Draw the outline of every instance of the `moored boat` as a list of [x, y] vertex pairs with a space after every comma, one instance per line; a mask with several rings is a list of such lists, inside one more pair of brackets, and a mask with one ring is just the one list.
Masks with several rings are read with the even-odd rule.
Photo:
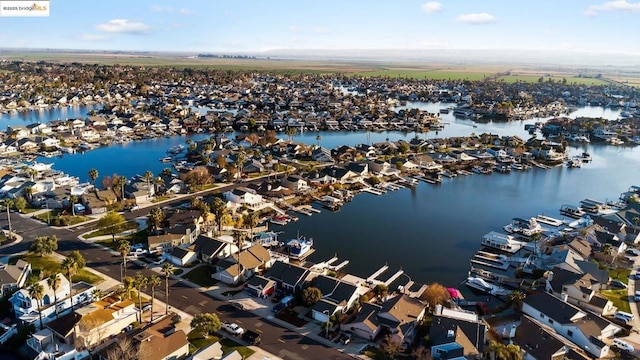
[[563, 204], [565, 205], [562, 205], [559, 211], [561, 215], [570, 217], [576, 219], [578, 219], [586, 215], [585, 211], [584, 211], [579, 207], [567, 204]]

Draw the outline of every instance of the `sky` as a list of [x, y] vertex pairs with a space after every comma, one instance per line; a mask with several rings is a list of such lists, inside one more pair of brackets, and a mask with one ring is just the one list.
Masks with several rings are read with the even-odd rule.
[[618, 52], [640, 55], [640, 1], [618, 0], [459, 0], [423, 1], [401, 0], [188, 0], [177, 1], [115, 0], [105, 1], [49, 0], [50, 17], [0, 17], [0, 48], [30, 48], [192, 52], [203, 53], [256, 53], [286, 49], [322, 49], [345, 50], [380, 49], [528, 49], [549, 51]]

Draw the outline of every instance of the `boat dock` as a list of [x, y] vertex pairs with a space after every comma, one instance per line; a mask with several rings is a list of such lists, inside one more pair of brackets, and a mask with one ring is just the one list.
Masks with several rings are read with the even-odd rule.
[[458, 170], [458, 174], [466, 176], [473, 175], [473, 173], [463, 169], [459, 169], [461, 170]]
[[293, 208], [290, 210], [300, 213], [304, 215], [310, 216], [314, 213], [320, 213], [321, 211], [312, 207], [313, 206], [307, 205], [302, 205]]
[[361, 191], [370, 193], [378, 196], [382, 195], [386, 193], [386, 191], [381, 190], [370, 187], [366, 187], [362, 189], [361, 190]]
[[441, 180], [436, 178], [430, 178], [418, 175], [412, 177], [416, 178], [415, 179], [423, 181], [430, 184], [440, 184], [441, 182]]
[[543, 169], [550, 169], [553, 167], [543, 164], [542, 164], [538, 162], [531, 160], [531, 164], [532, 164], [537, 167]]

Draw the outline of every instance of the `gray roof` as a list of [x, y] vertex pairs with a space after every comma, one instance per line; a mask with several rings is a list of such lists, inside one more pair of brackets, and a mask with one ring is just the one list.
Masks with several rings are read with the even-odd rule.
[[226, 243], [216, 239], [207, 236], [201, 235], [197, 237], [194, 243], [195, 245], [195, 252], [203, 254], [210, 257], [215, 256], [218, 252], [222, 250]]
[[247, 285], [249, 285], [255, 288], [263, 289], [263, 290], [269, 286], [269, 284], [273, 284], [275, 282], [272, 280], [264, 277], [260, 275], [256, 275], [252, 277], [247, 281]]
[[458, 329], [464, 333], [471, 343], [479, 352], [483, 352], [483, 347], [485, 340], [486, 331], [488, 330], [487, 325], [479, 321], [470, 321], [434, 314], [429, 334], [433, 346], [451, 342], [449, 335], [449, 331], [453, 331], [455, 333]]
[[182, 259], [187, 255], [188, 255], [190, 251], [189, 250], [177, 247], [174, 247], [170, 255], [177, 258]]
[[542, 292], [542, 293], [531, 294], [525, 298], [524, 303], [543, 313], [548, 317], [562, 324], [572, 323], [571, 318], [583, 312], [578, 308], [547, 293]]
[[25, 271], [29, 265], [26, 261], [19, 259], [15, 265], [7, 265], [0, 269], [0, 286], [7, 284], [14, 284], [18, 282]]
[[357, 290], [357, 286], [343, 282], [338, 279], [324, 275], [320, 275], [313, 280], [313, 284], [322, 292], [324, 298], [332, 301], [340, 305], [345, 305], [346, 303], [353, 295]]
[[548, 331], [542, 326], [526, 315], [522, 315], [520, 324], [516, 330], [516, 334], [513, 340], [521, 349], [525, 351], [534, 358], [539, 359], [551, 359], [553, 354], [559, 351], [565, 346], [565, 342], [557, 335], [553, 332]]
[[265, 274], [264, 276], [270, 279], [283, 282], [284, 283], [293, 286], [300, 285], [301, 283], [306, 277], [309, 271], [305, 268], [296, 265], [285, 263], [280, 261], [276, 261], [272, 266]]

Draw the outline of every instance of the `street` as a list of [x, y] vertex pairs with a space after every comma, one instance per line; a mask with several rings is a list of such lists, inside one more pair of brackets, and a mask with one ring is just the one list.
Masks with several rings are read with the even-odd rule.
[[[207, 312], [217, 313], [221, 321], [237, 322], [242, 327], [260, 332], [262, 339], [260, 347], [284, 359], [298, 360], [305, 359], [350, 359], [351, 357], [314, 340], [277, 325], [246, 311], [236, 310], [221, 300], [216, 299], [189, 286], [178, 280], [170, 279], [170, 294], [169, 305], [192, 315]], [[67, 255], [74, 250], [79, 250], [86, 260], [88, 266], [115, 279], [120, 279], [121, 257], [114, 255], [100, 247], [78, 240], [77, 236], [81, 233], [88, 231], [91, 226], [84, 226], [74, 229], [63, 229], [51, 228], [38, 221], [12, 213], [11, 218], [14, 230], [23, 237], [23, 241], [0, 250], [0, 257], [10, 256], [27, 250], [30, 242], [37, 236], [45, 236], [56, 235], [59, 240], [58, 254]], [[147, 276], [158, 274], [137, 264], [130, 262], [127, 267], [127, 275], [134, 275], [139, 272]], [[156, 289], [155, 297], [162, 301], [166, 301], [164, 290], [164, 278], [163, 285]], [[139, 210], [133, 213], [128, 214], [127, 218], [143, 215], [143, 211]], [[0, 223], [6, 223], [6, 213], [2, 212], [0, 216]], [[186, 201], [183, 199], [176, 202]], [[145, 293], [149, 295], [148, 289]]]

